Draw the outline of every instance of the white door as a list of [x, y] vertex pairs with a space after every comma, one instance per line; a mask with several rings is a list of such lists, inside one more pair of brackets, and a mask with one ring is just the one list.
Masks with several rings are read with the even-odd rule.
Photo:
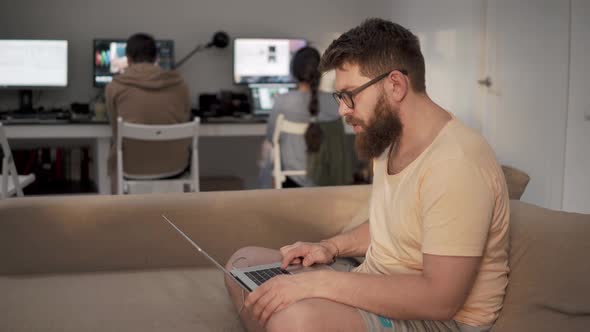
[[567, 119], [570, 1], [542, 0], [488, 0], [484, 17], [485, 32], [482, 44], [484, 55], [481, 69], [479, 117], [483, 134], [493, 147], [501, 163], [519, 168], [528, 173], [531, 179], [522, 200], [545, 207], [556, 209], [561, 209], [563, 190], [564, 156]]

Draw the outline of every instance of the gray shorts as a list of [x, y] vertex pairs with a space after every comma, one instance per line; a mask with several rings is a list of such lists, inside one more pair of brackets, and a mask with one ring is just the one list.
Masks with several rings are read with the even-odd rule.
[[[358, 309], [365, 323], [367, 332], [455, 332], [486, 332], [490, 330], [492, 326], [485, 326], [477, 327], [464, 324], [459, 322], [453, 321], [409, 321], [395, 320], [378, 315], [364, 310]], [[357, 265], [355, 259], [345, 258], [338, 258], [335, 263], [330, 266], [337, 271], [351, 271]]]
[[359, 309], [358, 310], [365, 322], [367, 332], [448, 332], [486, 332], [490, 330], [491, 326], [474, 327], [454, 321], [429, 321], [409, 320], [405, 321], [386, 318], [373, 313], [372, 313]]

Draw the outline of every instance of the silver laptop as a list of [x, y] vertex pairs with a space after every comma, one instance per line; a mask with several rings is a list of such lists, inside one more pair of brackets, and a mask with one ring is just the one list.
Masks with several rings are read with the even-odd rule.
[[232, 279], [236, 281], [242, 288], [250, 292], [257, 288], [261, 284], [275, 276], [285, 274], [291, 274], [290, 272], [281, 268], [281, 262], [273, 263], [274, 264], [259, 265], [246, 268], [233, 268], [229, 271], [214, 259], [204, 250], [200, 247], [171, 221], [164, 215], [161, 216], [177, 231], [194, 247], [217, 267]]

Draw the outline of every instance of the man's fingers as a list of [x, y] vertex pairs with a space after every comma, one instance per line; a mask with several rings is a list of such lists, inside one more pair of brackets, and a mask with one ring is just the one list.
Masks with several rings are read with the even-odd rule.
[[288, 307], [288, 304], [282, 303], [274, 310], [274, 312], [278, 312]]
[[276, 312], [278, 307], [282, 304], [282, 300], [279, 296], [275, 296], [265, 308], [261, 315], [259, 321], [261, 325], [266, 326], [267, 322], [274, 312]]
[[244, 302], [244, 306], [249, 307], [250, 307], [256, 304], [256, 303], [260, 298], [262, 296], [267, 293], [265, 285], [266, 286], [268, 285], [263, 284], [252, 292], [248, 294]]
[[261, 317], [269, 303], [271, 303], [271, 302], [275, 296], [275, 295], [272, 291], [268, 291], [261, 297], [260, 298], [253, 309], [253, 314], [256, 320], [261, 321]]
[[315, 263], [315, 259], [311, 256], [313, 256], [313, 254], [309, 254], [311, 255], [306, 256], [303, 261], [302, 264], [304, 267], [308, 267], [314, 264]]
[[290, 244], [292, 245], [287, 245], [280, 248], [279, 251], [282, 253], [280, 254], [284, 254], [296, 246], [295, 244]]
[[298, 241], [292, 244], [281, 247], [279, 250], [281, 253], [286, 252], [294, 248], [303, 244], [303, 242]]
[[288, 251], [284, 254], [283, 253], [282, 265], [281, 263], [282, 268], [286, 268], [293, 260], [299, 257], [303, 257], [306, 256], [308, 250], [306, 247], [302, 246], [298, 246]]
[[319, 249], [321, 248], [317, 248], [313, 250], [304, 258], [302, 265], [305, 267], [308, 267], [312, 265], [317, 262], [323, 262], [323, 258], [321, 257], [324, 257], [323, 252]]

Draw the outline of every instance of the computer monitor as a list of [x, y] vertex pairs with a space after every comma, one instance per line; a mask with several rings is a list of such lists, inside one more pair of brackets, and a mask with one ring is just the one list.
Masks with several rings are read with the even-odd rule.
[[233, 67], [234, 84], [241, 84], [282, 83], [296, 83], [296, 80], [292, 77], [290, 67], [292, 58], [296, 51], [307, 45], [307, 41], [302, 39], [276, 39], [254, 38], [235, 38], [233, 44], [234, 48]]
[[249, 86], [251, 98], [252, 102], [251, 101], [252, 113], [255, 116], [267, 116], [273, 108], [276, 97], [281, 94], [284, 94], [296, 88], [296, 84], [251, 84]]
[[[93, 83], [95, 87], [103, 87], [107, 84], [112, 81], [114, 75], [120, 74], [128, 65], [126, 54], [126, 40], [122, 39], [95, 39], [93, 48], [94, 68]], [[157, 62], [160, 67], [169, 70], [174, 68], [174, 42], [171, 40], [156, 40], [156, 44], [158, 51], [157, 58]]]
[[23, 89], [56, 88], [67, 87], [68, 83], [68, 40], [15, 40], [0, 40], [0, 87], [6, 88]]

